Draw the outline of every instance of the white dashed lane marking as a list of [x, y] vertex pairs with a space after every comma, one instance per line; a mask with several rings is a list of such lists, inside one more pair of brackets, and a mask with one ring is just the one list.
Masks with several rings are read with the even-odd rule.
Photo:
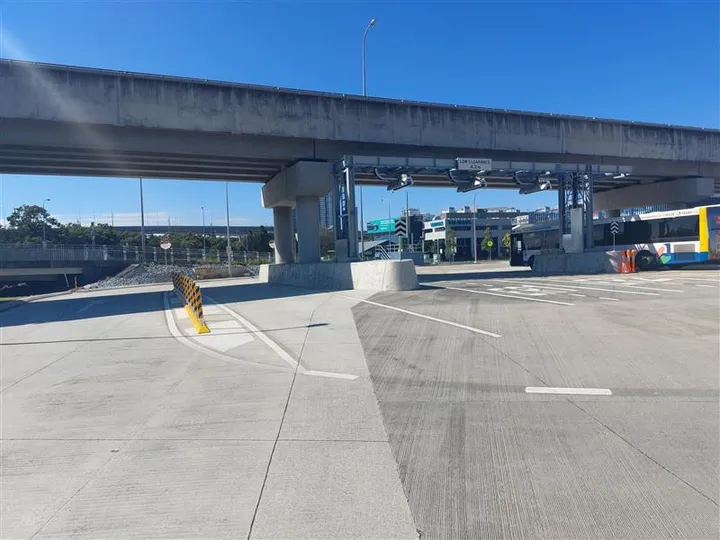
[[558, 394], [581, 395], [602, 395], [609, 396], [613, 394], [610, 389], [602, 388], [574, 388], [552, 387], [526, 387], [526, 393], [535, 394]]

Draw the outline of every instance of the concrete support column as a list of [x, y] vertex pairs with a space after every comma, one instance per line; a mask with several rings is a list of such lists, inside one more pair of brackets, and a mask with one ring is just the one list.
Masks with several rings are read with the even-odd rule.
[[280, 264], [293, 263], [293, 241], [292, 218], [292, 209], [289, 207], [274, 207], [273, 212], [275, 255], [275, 263]]
[[320, 233], [318, 197], [310, 196], [299, 196], [296, 200], [296, 220], [298, 240], [298, 263], [312, 263], [320, 261]]

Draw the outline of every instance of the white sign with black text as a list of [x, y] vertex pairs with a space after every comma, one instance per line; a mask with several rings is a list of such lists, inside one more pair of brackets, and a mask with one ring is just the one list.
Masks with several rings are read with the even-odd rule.
[[457, 167], [458, 170], [492, 170], [492, 160], [488, 158], [476, 158], [458, 157], [457, 159], [456, 157]]

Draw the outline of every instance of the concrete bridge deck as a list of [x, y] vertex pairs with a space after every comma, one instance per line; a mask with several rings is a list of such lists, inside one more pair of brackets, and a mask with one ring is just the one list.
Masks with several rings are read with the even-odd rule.
[[304, 91], [202, 80], [0, 59], [0, 122], [0, 171], [8, 173], [211, 179], [265, 182], [281, 169], [299, 160], [339, 160], [343, 154], [432, 158], [487, 157], [497, 161], [584, 163], [632, 166], [635, 173], [647, 176], [695, 176], [720, 177], [720, 131], [708, 129], [415, 102]]

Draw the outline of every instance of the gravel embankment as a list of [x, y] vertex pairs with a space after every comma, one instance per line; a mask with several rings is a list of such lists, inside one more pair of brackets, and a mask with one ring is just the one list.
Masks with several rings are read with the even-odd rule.
[[192, 267], [172, 265], [154, 265], [140, 266], [130, 267], [117, 275], [86, 286], [87, 289], [118, 287], [125, 287], [139, 285], [145, 285], [171, 282], [173, 273], [177, 272], [186, 274], [195, 279], [195, 273]]
[[[208, 265], [198, 266], [197, 269], [193, 267], [173, 265], [154, 265], [132, 265], [115, 276], [107, 278], [96, 283], [85, 285], [85, 289], [121, 287], [167, 283], [172, 282], [172, 274], [176, 272], [183, 273], [197, 280], [222, 278], [227, 277], [225, 265]], [[257, 276], [260, 266], [249, 265], [247, 266], [233, 266], [233, 277], [250, 276]]]

